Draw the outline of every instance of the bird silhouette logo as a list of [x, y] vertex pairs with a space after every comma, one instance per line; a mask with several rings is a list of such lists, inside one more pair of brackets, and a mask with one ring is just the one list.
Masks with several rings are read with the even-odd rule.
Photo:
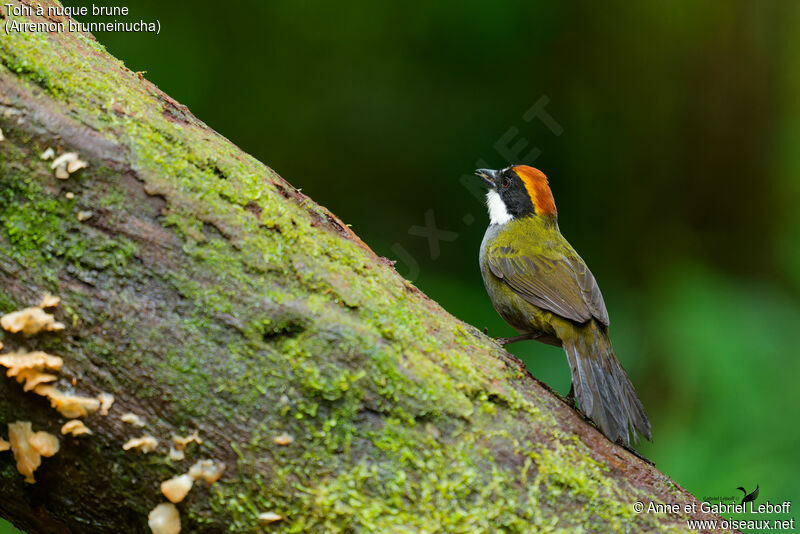
[[759, 493], [759, 486], [758, 483], [756, 488], [753, 492], [749, 493], [741, 486], [736, 489], [742, 491], [744, 495], [740, 504], [744, 505], [743, 504], [747, 502], [752, 502], [758, 497]]

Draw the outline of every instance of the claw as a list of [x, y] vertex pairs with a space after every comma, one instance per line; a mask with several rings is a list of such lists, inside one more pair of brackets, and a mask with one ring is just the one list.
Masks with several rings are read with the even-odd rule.
[[533, 333], [529, 333], [523, 334], [516, 336], [504, 338], [496, 338], [495, 342], [498, 342], [501, 346], [505, 346], [508, 344], [520, 341], [536, 339], [542, 335], [538, 331]]

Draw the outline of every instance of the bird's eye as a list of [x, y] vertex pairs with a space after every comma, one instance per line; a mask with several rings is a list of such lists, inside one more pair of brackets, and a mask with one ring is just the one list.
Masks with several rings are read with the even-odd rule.
[[507, 177], [506, 177], [503, 182], [502, 186], [503, 190], [507, 190], [511, 185], [511, 179]]

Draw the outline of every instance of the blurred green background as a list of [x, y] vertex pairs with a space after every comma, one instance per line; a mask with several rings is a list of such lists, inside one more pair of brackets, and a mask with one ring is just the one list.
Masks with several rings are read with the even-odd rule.
[[[477, 264], [478, 248], [487, 220], [484, 206], [460, 180], [478, 166], [500, 167], [512, 163], [531, 163], [548, 174], [559, 210], [561, 230], [591, 267], [605, 295], [616, 351], [638, 389], [653, 425], [654, 441], [641, 449], [661, 470], [699, 497], [742, 496], [735, 487], [760, 488], [759, 502], [800, 498], [800, 350], [800, 4], [793, 2], [698, 1], [654, 2], [437, 2], [413, 6], [405, 2], [240, 1], [236, 3], [136, 1], [129, 19], [161, 20], [161, 35], [99, 33], [96, 38], [131, 69], [140, 72], [206, 122], [346, 221], [377, 253], [398, 260], [397, 268], [454, 315], [499, 337], [514, 333], [495, 313], [483, 289]], [[527, 341], [510, 347], [539, 378], [566, 394], [570, 374], [562, 350]], [[426, 227], [426, 218], [448, 233], [433, 251], [417, 227]]]

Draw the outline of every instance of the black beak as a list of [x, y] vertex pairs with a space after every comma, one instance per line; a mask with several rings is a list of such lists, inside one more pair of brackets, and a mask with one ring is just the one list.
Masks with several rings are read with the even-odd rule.
[[478, 169], [475, 171], [475, 175], [482, 179], [488, 186], [493, 188], [496, 187], [495, 180], [496, 175], [497, 171], [488, 169]]

